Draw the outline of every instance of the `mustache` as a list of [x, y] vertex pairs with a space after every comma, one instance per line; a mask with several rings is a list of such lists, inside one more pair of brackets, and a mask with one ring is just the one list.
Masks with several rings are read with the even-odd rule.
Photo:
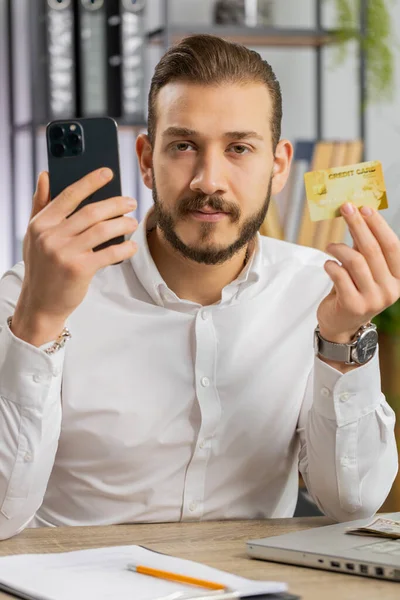
[[185, 198], [180, 201], [177, 207], [178, 216], [184, 217], [189, 213], [195, 211], [199, 211], [205, 208], [209, 208], [214, 211], [223, 212], [229, 214], [234, 222], [239, 221], [241, 213], [240, 208], [235, 203], [225, 200], [219, 196], [210, 196], [202, 194], [199, 194], [190, 198]]

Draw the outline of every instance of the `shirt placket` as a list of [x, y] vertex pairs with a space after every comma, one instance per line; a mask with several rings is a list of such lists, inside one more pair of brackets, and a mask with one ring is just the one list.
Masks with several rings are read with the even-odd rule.
[[205, 480], [207, 465], [212, 448], [213, 441], [221, 416], [221, 406], [216, 385], [217, 344], [211, 309], [207, 307], [198, 311], [195, 322], [195, 382], [196, 394], [199, 405], [201, 417], [200, 426], [193, 454], [186, 472], [184, 488], [182, 512], [182, 520], [200, 520], [204, 513]]

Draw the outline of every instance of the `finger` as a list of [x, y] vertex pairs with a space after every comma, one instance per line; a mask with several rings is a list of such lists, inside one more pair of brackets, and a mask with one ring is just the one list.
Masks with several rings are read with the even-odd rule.
[[347, 272], [359, 292], [365, 296], [376, 292], [377, 284], [374, 279], [368, 264], [362, 254], [344, 244], [329, 244], [329, 253], [340, 261]]
[[387, 283], [391, 275], [379, 241], [372, 232], [359, 210], [352, 204], [353, 214], [346, 214], [342, 209], [342, 213], [346, 220], [351, 235], [357, 248], [359, 253], [363, 255], [370, 269], [372, 276], [377, 283], [382, 284]]
[[31, 213], [29, 220], [33, 219], [37, 214], [43, 210], [50, 201], [50, 194], [49, 177], [47, 172], [41, 172], [38, 177], [37, 186], [33, 198]]
[[335, 261], [328, 260], [324, 265], [324, 268], [332, 281], [337, 295], [342, 305], [351, 309], [360, 304], [360, 294], [355, 286], [353, 281], [346, 269]]
[[138, 224], [137, 220], [130, 217], [119, 217], [107, 221], [103, 221], [91, 227], [84, 232], [74, 238], [73, 242], [69, 246], [69, 252], [74, 255], [78, 253], [87, 252], [101, 244], [121, 235], [131, 235], [137, 228]]
[[78, 207], [80, 203], [109, 182], [113, 176], [111, 169], [107, 168], [103, 168], [90, 173], [66, 188], [52, 201], [43, 214], [43, 222], [43, 226], [48, 227], [54, 226], [58, 224], [72, 213]]
[[127, 240], [120, 244], [114, 244], [102, 250], [101, 250], [87, 254], [85, 259], [88, 263], [94, 272], [105, 267], [130, 258], [137, 252], [138, 246], [133, 240]]
[[371, 209], [371, 214], [365, 214], [362, 209], [361, 214], [365, 222], [379, 243], [388, 268], [390, 272], [396, 279], [400, 279], [400, 243], [399, 238], [383, 217], [377, 210]]
[[70, 218], [63, 221], [59, 229], [60, 235], [67, 237], [72, 237], [77, 235], [88, 229], [97, 223], [105, 221], [114, 217], [118, 217], [134, 210], [137, 206], [136, 202], [133, 198], [120, 197], [116, 197], [86, 205], [78, 211], [73, 214]]

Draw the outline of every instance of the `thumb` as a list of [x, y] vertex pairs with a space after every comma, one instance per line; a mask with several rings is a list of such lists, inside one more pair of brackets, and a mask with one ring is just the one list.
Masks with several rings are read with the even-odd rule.
[[31, 211], [30, 220], [38, 214], [50, 201], [50, 193], [49, 178], [48, 173], [44, 171], [39, 174], [37, 182], [37, 186], [33, 198], [32, 209]]

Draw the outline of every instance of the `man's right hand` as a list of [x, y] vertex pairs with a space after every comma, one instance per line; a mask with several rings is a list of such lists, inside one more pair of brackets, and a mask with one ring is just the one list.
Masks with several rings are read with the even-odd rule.
[[40, 174], [33, 202], [31, 217], [24, 240], [23, 253], [25, 273], [21, 291], [12, 320], [12, 332], [18, 337], [34, 345], [39, 346], [54, 339], [61, 332], [68, 317], [84, 299], [92, 279], [99, 269], [131, 257], [137, 252], [137, 246], [133, 241], [127, 240], [95, 252], [91, 249], [102, 243], [120, 235], [130, 235], [137, 229], [137, 220], [125, 215], [135, 209], [136, 201], [130, 198], [116, 197], [86, 205], [68, 218], [81, 202], [112, 179], [111, 169], [100, 169], [91, 173], [67, 188], [50, 203], [49, 179], [46, 171]]

